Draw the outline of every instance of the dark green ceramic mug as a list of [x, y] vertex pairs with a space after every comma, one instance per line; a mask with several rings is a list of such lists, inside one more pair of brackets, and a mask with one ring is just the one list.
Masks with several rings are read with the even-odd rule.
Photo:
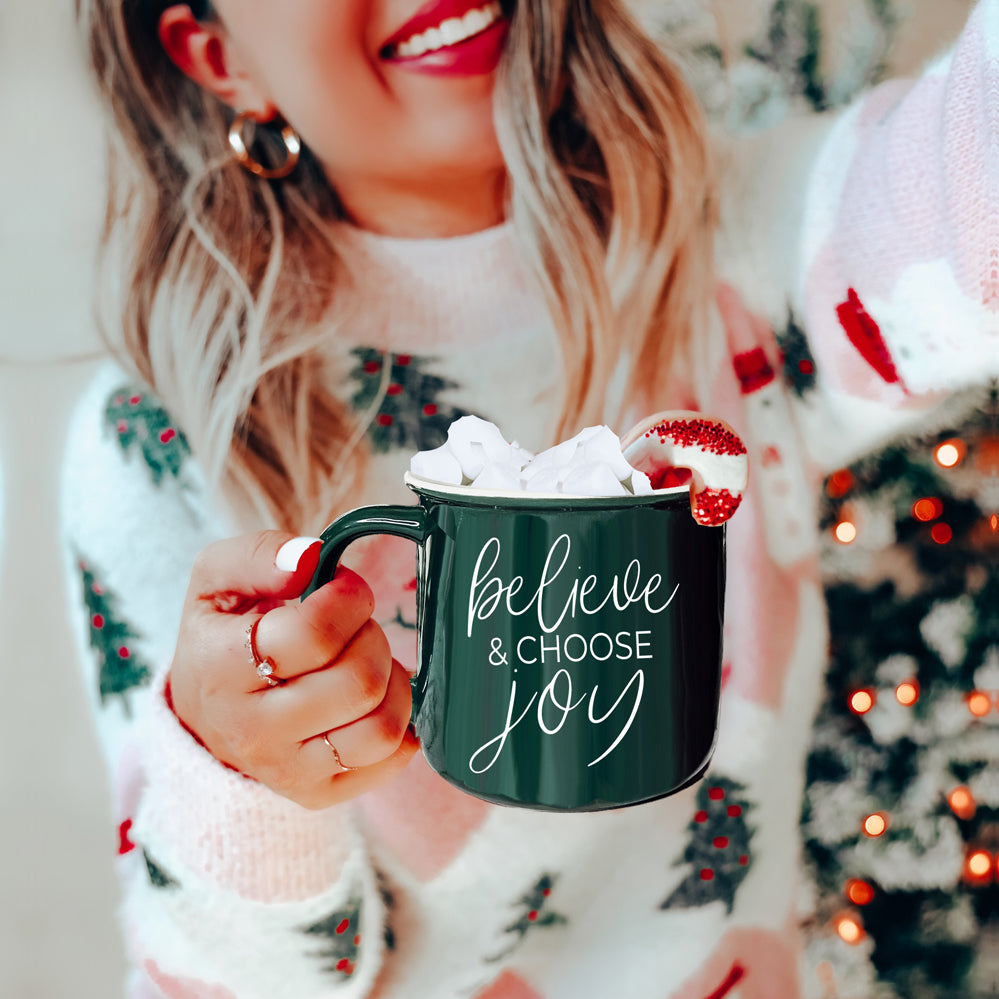
[[427, 761], [442, 777], [471, 794], [501, 804], [556, 810], [597, 810], [635, 804], [672, 794], [700, 778], [707, 768], [715, 742], [720, 687], [725, 565], [725, 528], [702, 526], [693, 519], [686, 485], [646, 495], [596, 499], [497, 493], [435, 484], [406, 475], [419, 505], [366, 507], [345, 514], [324, 531], [320, 562], [309, 592], [331, 579], [348, 544], [364, 535], [385, 534], [409, 538], [417, 544], [418, 667], [413, 682], [415, 728]]

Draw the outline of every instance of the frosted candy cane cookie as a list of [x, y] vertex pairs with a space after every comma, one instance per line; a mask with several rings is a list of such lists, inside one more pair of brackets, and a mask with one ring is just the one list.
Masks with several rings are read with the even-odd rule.
[[673, 411], [658, 413], [643, 420], [622, 438], [622, 451], [630, 465], [648, 475], [654, 490], [684, 480], [676, 474], [678, 469], [689, 470], [691, 477], [691, 508], [694, 519], [703, 526], [719, 526], [727, 521], [740, 505], [748, 480], [748, 459], [746, 446], [727, 423], [694, 412]]

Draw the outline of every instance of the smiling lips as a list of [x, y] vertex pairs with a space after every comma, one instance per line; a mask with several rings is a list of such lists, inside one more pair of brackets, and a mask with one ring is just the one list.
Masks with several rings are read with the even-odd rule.
[[496, 0], [469, 9], [469, 0], [442, 0], [427, 5], [383, 45], [380, 57], [404, 68], [422, 71], [464, 74], [490, 71], [498, 61], [508, 26], [500, 3]]

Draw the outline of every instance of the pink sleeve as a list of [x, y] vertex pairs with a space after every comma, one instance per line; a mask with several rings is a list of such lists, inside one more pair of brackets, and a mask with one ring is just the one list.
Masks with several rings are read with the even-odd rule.
[[953, 391], [999, 374], [999, 0], [980, 0], [954, 48], [929, 66], [917, 82], [895, 81], [876, 88], [836, 122], [825, 139], [812, 172], [806, 193], [799, 295], [823, 391], [904, 408], [925, 405], [918, 397]]

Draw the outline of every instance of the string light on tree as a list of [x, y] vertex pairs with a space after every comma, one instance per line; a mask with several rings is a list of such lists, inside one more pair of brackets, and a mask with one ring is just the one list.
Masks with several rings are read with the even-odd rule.
[[868, 905], [874, 898], [874, 889], [870, 884], [862, 879], [855, 878], [847, 882], [844, 890], [847, 897], [854, 904], [860, 906]]
[[953, 535], [953, 531], [951, 527], [945, 523], [939, 522], [933, 526], [930, 533], [933, 541], [940, 545], [948, 544], [952, 539]]
[[958, 818], [967, 821], [973, 819], [977, 810], [977, 804], [969, 789], [963, 785], [953, 789], [948, 796], [947, 800], [950, 808]]
[[918, 520], [925, 523], [936, 519], [941, 516], [943, 509], [943, 504], [938, 498], [932, 497], [925, 497], [918, 500], [913, 504], [912, 511], [913, 516]]
[[872, 709], [876, 701], [876, 697], [873, 691], [862, 689], [854, 692], [850, 698], [850, 708], [852, 712], [858, 715], [863, 715]]
[[915, 704], [919, 696], [919, 684], [914, 680], [909, 680], [898, 685], [895, 691], [895, 696], [898, 703], [904, 706], [911, 706]]
[[845, 943], [852, 945], [856, 945], [863, 941], [866, 934], [863, 925], [857, 916], [851, 913], [844, 913], [837, 917], [835, 921], [836, 932]]
[[981, 849], [971, 851], [967, 857], [965, 865], [965, 878], [968, 882], [979, 885], [990, 882], [993, 878], [993, 857], [988, 851]]
[[858, 532], [856, 526], [853, 522], [844, 519], [837, 523], [834, 529], [834, 537], [840, 544], [847, 545], [851, 544], [856, 540]]
[[982, 691], [974, 691], [968, 696], [967, 703], [969, 711], [976, 717], [981, 718], [985, 717], [991, 711], [991, 700], [988, 694]]
[[884, 834], [888, 827], [888, 818], [883, 812], [878, 812], [869, 815], [865, 818], [862, 825], [863, 831], [866, 835], [872, 838], [878, 837]]
[[836, 499], [842, 498], [851, 490], [855, 483], [855, 478], [852, 472], [847, 469], [842, 469], [832, 474], [827, 481], [826, 488], [827, 493], [831, 498]]
[[954, 468], [963, 460], [967, 452], [967, 448], [962, 440], [955, 438], [938, 444], [934, 452], [934, 458], [939, 465], [944, 468]]

